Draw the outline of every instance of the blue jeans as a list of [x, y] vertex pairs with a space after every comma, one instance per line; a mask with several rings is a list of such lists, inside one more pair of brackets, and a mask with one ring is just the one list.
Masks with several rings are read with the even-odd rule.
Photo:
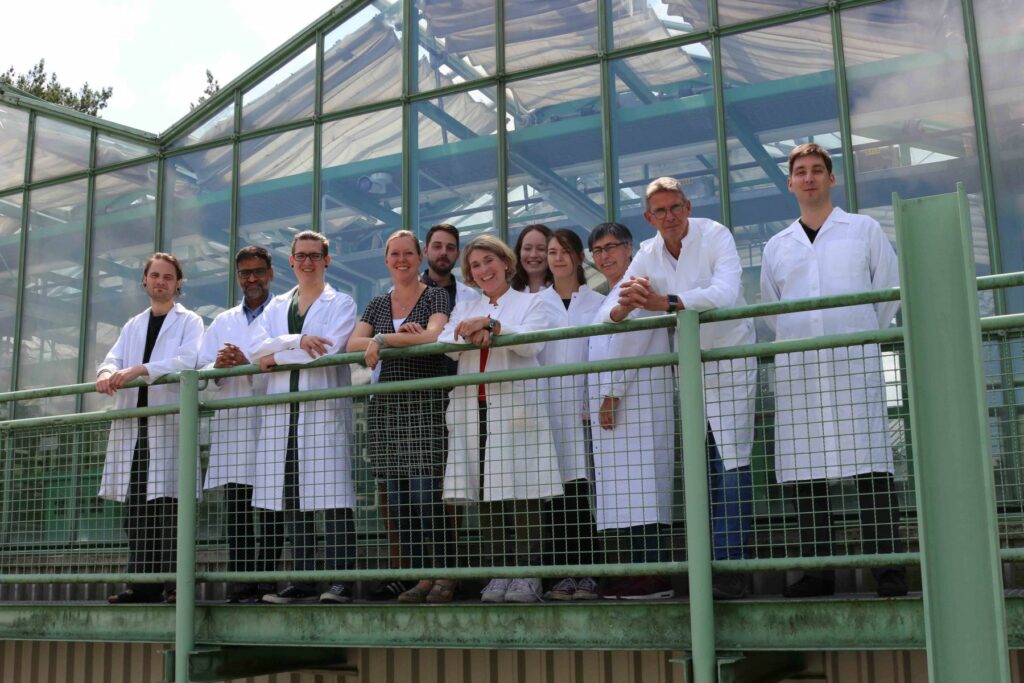
[[408, 560], [411, 569], [446, 567], [447, 517], [441, 498], [442, 478], [433, 476], [386, 479], [389, 515], [397, 528], [403, 557]]
[[752, 524], [752, 482], [751, 469], [749, 465], [726, 470], [709, 424], [707, 434], [708, 471], [711, 507], [712, 540], [714, 560], [742, 559], [746, 557], [746, 547]]

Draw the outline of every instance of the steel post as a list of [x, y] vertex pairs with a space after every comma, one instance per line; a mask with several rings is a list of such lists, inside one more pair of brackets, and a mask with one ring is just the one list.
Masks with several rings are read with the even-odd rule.
[[175, 609], [175, 680], [179, 683], [188, 683], [188, 660], [194, 646], [195, 620], [195, 532], [197, 507], [196, 492], [196, 461], [198, 457], [198, 411], [199, 401], [198, 372], [193, 369], [181, 372], [179, 407], [178, 509], [177, 526], [177, 558], [176, 575], [177, 593]]

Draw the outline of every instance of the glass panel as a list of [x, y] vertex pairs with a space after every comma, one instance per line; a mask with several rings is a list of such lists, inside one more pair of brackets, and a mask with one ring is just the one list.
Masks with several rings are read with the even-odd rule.
[[[980, 193], [977, 151], [960, 2], [953, 0], [941, 0], [923, 5], [911, 1], [897, 0], [875, 6], [853, 9], [842, 14], [845, 56], [847, 65], [858, 199], [862, 211], [875, 216], [894, 240], [890, 195], [895, 192], [905, 199], [955, 191], [956, 182], [963, 181], [969, 194]], [[990, 272], [987, 239], [982, 211], [976, 211], [972, 222], [975, 257], [979, 274]]]
[[98, 167], [121, 163], [152, 154], [157, 153], [157, 147], [124, 140], [104, 134], [99, 134], [97, 138], [97, 145], [96, 166]]
[[614, 47], [622, 47], [649, 42], [702, 30], [707, 27], [707, 0], [645, 0], [641, 2], [630, 0], [614, 0], [611, 4], [612, 12]]
[[293, 272], [287, 267], [292, 237], [296, 232], [311, 228], [313, 147], [313, 127], [245, 141], [240, 146], [240, 190], [238, 210], [238, 248], [253, 245], [263, 246], [271, 252], [275, 270], [275, 278], [271, 285], [272, 294], [277, 294], [288, 290], [296, 284]]
[[[994, 2], [975, 3], [978, 42], [981, 55], [982, 79], [985, 87], [986, 110], [999, 232], [1000, 251], [1003, 272], [1024, 271], [1024, 251], [1020, 247], [1024, 233], [1024, 183], [1020, 153], [1024, 146], [1024, 92], [1020, 84], [1020, 64], [1024, 62], [1024, 43], [1021, 39], [1021, 29], [1024, 25], [1024, 4], [1014, 0], [998, 0]], [[1018, 288], [1006, 290], [1009, 312], [1024, 312], [1024, 293]]]
[[182, 304], [202, 315], [207, 324], [224, 308], [230, 283], [228, 279], [228, 262], [231, 257], [228, 253], [231, 197], [232, 146], [226, 145], [215, 148], [167, 158], [162, 199], [164, 203], [162, 247], [181, 259], [186, 280]]
[[[90, 381], [95, 375], [95, 370], [115, 341], [127, 319], [148, 307], [149, 301], [140, 285], [144, 262], [154, 250], [157, 179], [157, 161], [95, 176], [93, 233], [91, 251], [90, 284], [86, 336], [86, 359], [83, 380]], [[110, 399], [94, 393], [85, 395], [85, 410], [97, 410], [110, 404]]]
[[787, 154], [796, 145], [806, 142], [818, 142], [832, 153], [837, 184], [832, 193], [834, 205], [845, 206], [842, 170], [842, 156], [830, 24], [827, 16], [735, 35], [722, 39], [722, 59], [725, 78], [733, 86], [725, 90], [732, 226], [744, 268], [745, 293], [749, 302], [759, 299], [760, 250], [769, 237], [789, 225], [800, 213], [787, 187], [788, 169]]
[[[19, 389], [76, 383], [78, 373], [79, 345], [87, 185], [85, 179], [73, 182], [35, 190], [30, 193], [29, 231], [25, 267], [26, 272], [23, 304], [18, 384]], [[44, 407], [40, 405], [27, 406], [18, 416], [25, 417], [43, 410], [52, 414], [74, 410], [74, 397], [62, 397], [48, 401]]]
[[211, 116], [193, 127], [187, 132], [176, 138], [171, 144], [171, 148], [180, 148], [229, 136], [234, 132], [234, 103], [231, 102]]
[[600, 68], [595, 65], [514, 82], [507, 89], [508, 171], [509, 239], [514, 242], [521, 227], [533, 223], [542, 223], [553, 229], [568, 227], [577, 230], [584, 239], [593, 226], [605, 220], [604, 198], [605, 188], [602, 148], [600, 80]]
[[463, 82], [494, 74], [496, 69], [495, 44], [496, 37], [495, 24], [496, 12], [494, 0], [415, 0], [415, 11], [421, 19], [418, 25], [418, 54], [420, 62], [418, 82], [419, 92], [427, 91], [441, 86], [447, 82]]
[[402, 186], [402, 110], [397, 108], [325, 123], [322, 130], [321, 229], [332, 241], [332, 266], [326, 273], [332, 285], [354, 295], [361, 310], [373, 296], [385, 290], [390, 281], [383, 263], [383, 244], [388, 234], [403, 227]]
[[17, 281], [20, 258], [20, 246], [22, 211], [22, 193], [18, 193], [0, 197], [0, 391], [11, 390], [12, 367], [16, 310]]
[[696, 216], [719, 218], [720, 212], [716, 175], [718, 164], [715, 136], [714, 106], [710, 91], [711, 75], [710, 57], [702, 44], [682, 48], [673, 48], [613, 62], [611, 66], [615, 76], [616, 106], [613, 112], [615, 151], [618, 166], [619, 220], [630, 228], [636, 243], [653, 236], [655, 231], [643, 218], [645, 186], [656, 177], [674, 176], [685, 183]]
[[413, 162], [418, 187], [411, 194], [418, 199], [419, 219], [416, 228], [421, 236], [432, 225], [446, 221], [460, 229], [463, 243], [479, 234], [495, 234], [499, 220], [497, 214], [497, 154], [495, 92], [493, 88], [485, 88], [442, 98], [420, 102], [415, 105], [418, 134], [418, 143]]
[[27, 153], [27, 136], [29, 117], [27, 112], [11, 108], [5, 104], [0, 104], [0, 188], [15, 186], [24, 183], [26, 151]]
[[35, 122], [32, 180], [37, 181], [62, 175], [87, 170], [89, 165], [90, 132], [88, 128], [73, 125], [41, 116], [37, 116]]
[[[754, 20], [796, 10], [829, 4], [824, 0], [718, 0], [719, 24], [724, 25]], [[687, 0], [691, 2], [700, 2], [703, 0]]]
[[512, 72], [543, 64], [559, 62], [596, 53], [598, 48], [598, 12], [596, 0], [519, 0], [505, 3], [505, 59], [507, 71]]
[[242, 130], [253, 130], [312, 116], [314, 112], [315, 46], [310, 46], [286, 64], [248, 91], [243, 95]]
[[327, 34], [324, 39], [323, 96], [323, 112], [331, 112], [398, 97], [402, 95], [402, 60], [401, 31], [402, 5], [401, 1], [390, 3], [377, 3], [369, 5]]

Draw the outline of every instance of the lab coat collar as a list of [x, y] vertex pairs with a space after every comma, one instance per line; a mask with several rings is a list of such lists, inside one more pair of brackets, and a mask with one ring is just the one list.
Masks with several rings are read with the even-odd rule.
[[[798, 218], [789, 226], [779, 234], [795, 240], [806, 247], [811, 248], [812, 244], [803, 229]], [[826, 220], [818, 230], [819, 240], [821, 235], [828, 231], [836, 223], [849, 223], [849, 214], [838, 207], [833, 207], [832, 211]]]

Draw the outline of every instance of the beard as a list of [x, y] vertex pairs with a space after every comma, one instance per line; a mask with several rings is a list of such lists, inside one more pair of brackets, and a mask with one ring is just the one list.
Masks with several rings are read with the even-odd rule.
[[455, 264], [448, 262], [428, 261], [429, 268], [435, 273], [442, 276], [448, 276], [451, 272]]

